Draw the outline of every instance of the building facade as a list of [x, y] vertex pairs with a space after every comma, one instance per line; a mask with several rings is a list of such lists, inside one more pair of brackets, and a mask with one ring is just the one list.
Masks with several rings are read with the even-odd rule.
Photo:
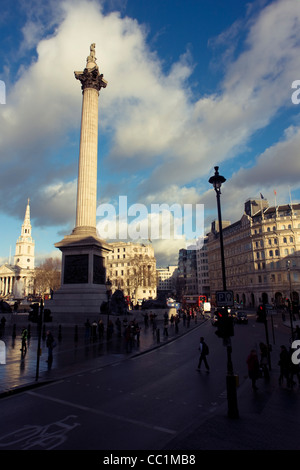
[[131, 301], [135, 304], [150, 299], [155, 299], [157, 295], [156, 262], [152, 245], [127, 242], [114, 242], [109, 244], [111, 250], [108, 254], [106, 260], [106, 275], [112, 283], [112, 293], [118, 289], [123, 291], [124, 296], [129, 296]]
[[[263, 302], [279, 306], [285, 304], [287, 299], [292, 300], [295, 304], [299, 305], [300, 280], [300, 204], [291, 204], [269, 207], [267, 200], [249, 199], [245, 204], [245, 211], [240, 220], [232, 224], [223, 224], [223, 238], [227, 289], [233, 291], [236, 302], [248, 306], [256, 307]], [[214, 300], [216, 291], [223, 290], [220, 249], [220, 235], [218, 227], [213, 223], [208, 238], [208, 258], [210, 286], [212, 299]]]
[[6, 263], [0, 267], [0, 295], [3, 297], [11, 297], [15, 299], [21, 299], [34, 292], [34, 281], [35, 277], [34, 273], [35, 255], [35, 244], [31, 234], [32, 228], [30, 218], [30, 205], [28, 199], [23, 225], [22, 223], [21, 234], [16, 243], [16, 248], [14, 258], [14, 264]]
[[196, 259], [197, 267], [197, 272], [198, 294], [201, 295], [205, 295], [209, 300], [210, 296], [209, 270], [208, 259], [208, 253], [207, 249], [208, 237], [205, 237], [203, 240], [197, 241]]
[[197, 251], [195, 247], [191, 247], [191, 249], [188, 248], [179, 250], [178, 265], [177, 293], [178, 298], [184, 295], [198, 295], [198, 287], [197, 264]]
[[157, 268], [156, 273], [157, 271], [157, 288], [158, 292], [167, 293], [168, 293], [172, 294], [176, 289], [176, 280], [178, 268], [177, 266], [169, 266], [165, 268]]

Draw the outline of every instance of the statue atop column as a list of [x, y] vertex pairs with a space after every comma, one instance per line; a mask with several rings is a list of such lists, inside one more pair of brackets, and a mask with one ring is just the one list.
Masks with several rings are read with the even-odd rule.
[[90, 50], [90, 54], [87, 58], [87, 67], [88, 65], [88, 64], [92, 62], [92, 63], [96, 64], [96, 60], [97, 60], [95, 56], [95, 43], [93, 43], [92, 45], [91, 43]]
[[103, 79], [103, 74], [100, 75], [98, 65], [96, 64], [95, 49], [95, 43], [92, 43], [90, 47], [90, 54], [87, 58], [86, 68], [82, 71], [79, 72], [75, 71], [74, 74], [76, 79], [80, 80], [82, 87], [82, 91], [87, 88], [94, 88], [99, 92], [101, 88], [105, 88], [107, 85], [107, 81]]

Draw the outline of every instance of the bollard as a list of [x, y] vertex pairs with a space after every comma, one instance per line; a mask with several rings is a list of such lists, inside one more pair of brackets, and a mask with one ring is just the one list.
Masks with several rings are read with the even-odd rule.
[[61, 325], [59, 325], [58, 340], [61, 341], [62, 339]]
[[160, 330], [161, 329], [157, 328], [156, 333], [157, 339], [157, 343], [161, 342], [160, 341]]
[[79, 326], [75, 325], [75, 330], [74, 341], [77, 342], [78, 340], [78, 327]]

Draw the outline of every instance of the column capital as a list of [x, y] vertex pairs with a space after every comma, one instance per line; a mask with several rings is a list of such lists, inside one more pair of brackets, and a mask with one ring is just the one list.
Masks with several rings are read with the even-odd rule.
[[95, 50], [95, 42], [90, 47], [90, 54], [87, 58], [86, 68], [80, 72], [75, 71], [74, 74], [76, 79], [80, 80], [82, 87], [83, 93], [86, 88], [91, 88], [95, 89], [99, 92], [101, 88], [105, 88], [107, 85], [107, 81], [103, 79], [103, 74], [99, 74], [99, 69], [96, 63]]
[[79, 80], [81, 82], [81, 86], [83, 93], [86, 88], [93, 88], [97, 90], [99, 92], [101, 88], [105, 88], [107, 85], [107, 81], [103, 79], [103, 74], [100, 74], [97, 66], [96, 66], [91, 69], [89, 68], [85, 68], [83, 72], [74, 72], [75, 78]]

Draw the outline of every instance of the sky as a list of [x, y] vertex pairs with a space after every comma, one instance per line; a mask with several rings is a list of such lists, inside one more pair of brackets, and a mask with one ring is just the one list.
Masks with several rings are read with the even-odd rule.
[[[109, 204], [118, 212], [120, 196], [127, 197], [128, 206], [142, 204], [151, 215], [153, 204], [178, 205], [182, 208], [192, 207], [195, 221], [197, 207], [203, 207], [203, 234], [207, 233], [213, 220], [217, 218], [216, 195], [208, 181], [216, 165], [226, 181], [222, 187], [221, 203], [223, 219], [235, 222], [242, 217], [246, 199], [265, 197], [271, 205], [300, 201], [300, 91], [300, 58], [300, 0], [226, 0], [74, 0], [58, 1], [2, 0], [0, 18], [0, 264], [8, 262], [14, 254], [16, 241], [20, 234], [28, 198], [30, 199], [32, 235], [35, 242], [36, 264], [48, 257], [61, 256], [54, 244], [71, 232], [75, 225], [77, 182], [82, 94], [80, 84], [74, 77], [74, 70], [84, 70], [91, 43], [95, 43], [98, 68], [108, 84], [99, 94], [98, 176], [98, 206]], [[185, 232], [183, 237], [151, 239], [159, 267], [177, 264], [179, 248], [186, 248]], [[97, 218], [97, 226], [104, 237], [100, 211]], [[140, 218], [136, 227], [147, 226], [148, 220]], [[175, 216], [171, 213], [172, 222], [176, 225]]]

